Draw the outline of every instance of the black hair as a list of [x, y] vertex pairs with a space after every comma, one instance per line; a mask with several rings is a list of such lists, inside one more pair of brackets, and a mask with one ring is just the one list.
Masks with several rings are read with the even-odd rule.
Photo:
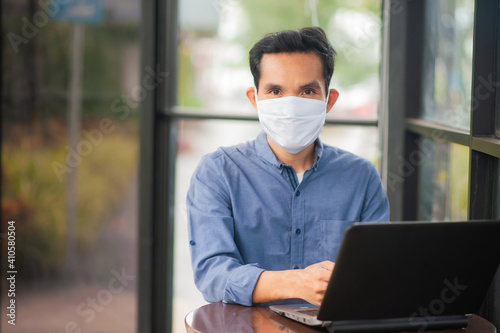
[[323, 71], [323, 75], [325, 82], [325, 88], [328, 89], [333, 73], [336, 53], [332, 46], [328, 40], [324, 30], [318, 27], [306, 27], [298, 30], [288, 30], [277, 32], [267, 35], [256, 43], [249, 52], [250, 69], [254, 79], [255, 86], [258, 90], [258, 86], [261, 74], [260, 69], [260, 63], [264, 54], [281, 53], [303, 53], [314, 52], [318, 54], [322, 62]]

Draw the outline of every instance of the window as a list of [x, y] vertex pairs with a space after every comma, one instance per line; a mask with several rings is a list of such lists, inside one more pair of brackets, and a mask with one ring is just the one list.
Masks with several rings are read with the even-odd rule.
[[[498, 159], [500, 155], [500, 143], [498, 139], [499, 107], [499, 84], [498, 57], [500, 24], [498, 19], [500, 11], [500, 1], [489, 2], [465, 0], [430, 0], [417, 2], [409, 1], [386, 1], [384, 9], [390, 13], [390, 27], [384, 31], [392, 46], [385, 43], [382, 62], [387, 65], [383, 70], [383, 82], [387, 82], [384, 125], [387, 130], [383, 143], [387, 148], [384, 155], [382, 173], [389, 189], [388, 194], [391, 205], [391, 219], [396, 221], [417, 220], [462, 220], [497, 219], [500, 205], [498, 194]], [[498, 305], [500, 277], [498, 273], [480, 314], [499, 327], [500, 321]]]
[[467, 220], [468, 180], [468, 167], [469, 149], [464, 146], [447, 142], [442, 140], [434, 140], [422, 137], [419, 143], [422, 148], [421, 156], [422, 162], [420, 169], [418, 193], [419, 195], [418, 220], [447, 221]]
[[[321, 138], [327, 142], [371, 159], [381, 170], [391, 205], [391, 220], [468, 220], [500, 218], [500, 98], [499, 33], [500, 1], [445, 0], [325, 1], [161, 0], [149, 2], [134, 0], [80, 1], [83, 17], [71, 16], [71, 5], [41, 7], [47, 2], [6, 0], [1, 2], [2, 44], [2, 135], [1, 139], [2, 169], [2, 237], [9, 227], [16, 229], [16, 268], [16, 304], [23, 308], [16, 320], [17, 330], [60, 331], [143, 331], [166, 332], [171, 330], [173, 313], [175, 331], [184, 331], [182, 319], [186, 312], [204, 303], [193, 284], [188, 260], [184, 201], [190, 175], [202, 155], [218, 147], [254, 138], [260, 129], [256, 115], [244, 96], [244, 89], [253, 84], [248, 70], [247, 53], [252, 44], [268, 32], [311, 25], [324, 27], [339, 55], [332, 86], [340, 91], [340, 101], [329, 115]], [[500, 279], [497, 275], [481, 314], [500, 328], [499, 290]], [[7, 295], [2, 294], [1, 329], [8, 331]], [[102, 311], [94, 311], [87, 299], [94, 298]], [[140, 224], [136, 222], [137, 190], [140, 203]], [[140, 254], [139, 267], [135, 267], [137, 246]], [[51, 321], [45, 320], [47, 308], [51, 310]], [[379, 140], [383, 155], [379, 162]], [[8, 253], [4, 241], [1, 254]], [[379, 79], [379, 63], [384, 63]], [[8, 263], [2, 254], [3, 268]], [[381, 28], [385, 37], [381, 46]]]
[[339, 100], [327, 117], [327, 123], [320, 137], [324, 142], [355, 153], [369, 159], [377, 165], [379, 160], [378, 119], [381, 24], [381, 1], [361, 1], [354, 4], [348, 1], [328, 2], [310, 2], [299, 0], [284, 2], [225, 0], [209, 2], [190, 0], [179, 2], [179, 32], [180, 40], [178, 48], [177, 104], [165, 112], [176, 120], [177, 144], [175, 196], [174, 305], [173, 330], [183, 330], [183, 315], [205, 302], [194, 285], [191, 268], [185, 266], [189, 259], [185, 206], [186, 194], [192, 173], [203, 155], [215, 151], [218, 146], [232, 145], [248, 140], [253, 140], [261, 130], [256, 111], [245, 97], [246, 88], [254, 86], [248, 63], [248, 53], [253, 44], [269, 32], [319, 24], [324, 29], [337, 53], [335, 70], [331, 86], [340, 92]]
[[424, 70], [423, 77], [423, 117], [430, 120], [460, 128], [469, 129], [470, 119], [472, 64], [472, 54], [474, 11], [474, 0], [464, 0], [462, 1], [432, 1], [426, 3], [424, 34], [423, 66]]
[[[2, 166], [2, 236], [6, 235], [7, 227], [15, 227], [15, 261], [11, 262], [15, 277], [15, 294], [2, 293], [1, 330], [25, 332], [100, 331], [134, 332], [137, 324], [136, 293], [137, 210], [138, 124], [137, 92], [141, 84], [139, 61], [141, 54], [139, 43], [140, 14], [139, 1], [82, 1], [77, 9], [72, 2], [64, 6], [61, 2], [31, 1], [1, 1], [2, 49], [2, 136], [1, 140]], [[15, 330], [11, 324], [7, 306], [12, 299], [16, 305]], [[2, 268], [6, 267], [7, 253], [6, 238], [2, 237]]]
[[331, 86], [339, 90], [342, 97], [338, 102], [334, 111], [327, 116], [333, 119], [376, 119], [379, 93], [380, 34], [381, 26], [380, 2], [364, 1], [354, 4], [344, 1], [333, 3], [322, 3], [310, 8], [304, 1], [295, 1], [286, 3], [258, 1], [249, 2], [234, 0], [206, 2], [194, 0], [180, 2], [179, 12], [181, 41], [179, 47], [178, 107], [176, 111], [180, 113], [192, 113], [237, 114], [255, 116], [255, 112], [242, 92], [248, 87], [253, 86], [253, 81], [248, 66], [248, 51], [258, 39], [271, 32], [311, 25], [316, 19], [330, 37], [333, 45], [337, 52], [337, 64]]

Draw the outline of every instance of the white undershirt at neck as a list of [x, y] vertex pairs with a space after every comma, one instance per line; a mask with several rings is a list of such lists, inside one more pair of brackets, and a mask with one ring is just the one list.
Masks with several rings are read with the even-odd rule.
[[297, 173], [297, 175], [298, 183], [300, 184], [303, 179], [304, 173], [305, 172], [300, 172], [302, 173]]

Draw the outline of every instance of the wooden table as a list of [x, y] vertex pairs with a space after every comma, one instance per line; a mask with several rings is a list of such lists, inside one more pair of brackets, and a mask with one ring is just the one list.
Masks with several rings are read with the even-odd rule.
[[[281, 316], [274, 313], [267, 308], [263, 307], [248, 307], [217, 302], [203, 306], [191, 312], [186, 316], [185, 321], [186, 329], [188, 333], [200, 332], [207, 333], [235, 333], [242, 332], [246, 333], [259, 332], [271, 333], [276, 332], [283, 333], [322, 332], [326, 332], [326, 330], [312, 328]], [[439, 331], [449, 333], [496, 333], [496, 328], [490, 322], [479, 316], [473, 316], [469, 321], [468, 329]]]

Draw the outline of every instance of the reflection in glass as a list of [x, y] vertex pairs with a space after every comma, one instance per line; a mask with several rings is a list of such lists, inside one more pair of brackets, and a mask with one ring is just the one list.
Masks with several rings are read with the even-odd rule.
[[496, 123], [495, 130], [495, 136], [498, 138], [500, 138], [500, 107], [497, 107], [497, 111], [495, 117], [496, 121], [494, 122]]
[[[500, 138], [500, 99], [498, 98], [497, 97], [497, 102], [496, 109], [494, 117], [495, 121], [495, 128], [494, 135], [498, 138]], [[499, 44], [499, 53], [500, 51], [500, 42]], [[498, 70], [499, 72], [500, 73], [500, 67]], [[496, 77], [500, 77], [500, 74], [499, 75]]]
[[423, 116], [427, 119], [460, 128], [469, 129], [471, 109], [472, 52], [474, 12], [474, 0], [437, 0], [426, 2], [426, 8], [424, 34], [424, 72], [422, 84], [423, 92]]
[[494, 192], [493, 199], [494, 197], [493, 204], [493, 218], [499, 220], [500, 220], [500, 169], [499, 171], [500, 165], [500, 160], [496, 158], [494, 163], [495, 177], [494, 187], [493, 194]]
[[469, 159], [469, 149], [468, 147], [456, 144], [450, 144], [450, 181], [451, 179], [450, 188], [450, 207], [449, 214], [450, 220], [466, 220], [468, 217], [468, 191]]
[[[58, 21], [49, 19], [46, 13], [56, 11], [55, 7], [44, 8], [46, 1], [2, 1], [2, 31], [10, 37], [2, 38], [2, 150], [2, 233], [8, 220], [16, 222], [16, 250], [15, 267], [17, 271], [15, 299], [17, 306], [16, 332], [135, 332], [136, 328], [136, 190], [138, 147], [137, 105], [133, 88], [140, 84], [140, 55], [139, 38], [140, 2], [136, 0], [116, 1], [86, 1], [84, 8], [75, 11], [60, 7]], [[1, 330], [9, 332], [13, 328], [6, 321], [6, 293], [2, 293]], [[6, 267], [5, 245], [2, 241], [2, 267]], [[70, 12], [81, 17], [70, 16]]]
[[[184, 120], [179, 122], [178, 129], [178, 151], [176, 159], [175, 208], [174, 291], [174, 332], [181, 332], [184, 328], [183, 318], [190, 311], [206, 303], [194, 285], [189, 252], [185, 200], [191, 177], [203, 155], [213, 152], [220, 146], [234, 145], [246, 141], [255, 139], [261, 130], [260, 124], [255, 121], [192, 120]], [[321, 135], [321, 139], [324, 143], [344, 149], [366, 158], [376, 163], [378, 159], [378, 132], [376, 127], [350, 126], [325, 126]]]
[[[497, 92], [496, 105], [494, 117], [495, 121], [495, 128], [494, 135], [498, 138], [500, 138], [500, 98], [498, 98], [498, 89]], [[497, 73], [496, 77], [500, 79], [500, 66], [497, 66]], [[500, 54], [500, 43], [497, 43], [497, 54]], [[497, 81], [497, 85], [498, 87], [498, 83]]]
[[418, 194], [418, 220], [424, 220], [435, 221], [468, 220], [468, 187], [469, 153], [468, 147], [442, 141], [437, 141], [424, 137], [419, 140], [417, 145], [419, 150], [418, 153], [419, 157], [418, 162], [421, 166], [419, 177]]
[[313, 25], [315, 20], [325, 30], [337, 52], [335, 72], [330, 86], [340, 91], [340, 97], [333, 111], [329, 113], [328, 118], [376, 119], [379, 90], [379, 74], [381, 26], [381, 1], [365, 0], [353, 2], [349, 1], [322, 2], [297, 0], [291, 0], [286, 2], [261, 0], [250, 1], [236, 0], [219, 0], [215, 1], [187, 0], [179, 3], [180, 27], [178, 94], [178, 104], [189, 112], [255, 115], [255, 111], [247, 100], [245, 94], [246, 89], [253, 86], [253, 81], [248, 64], [248, 52], [255, 42], [267, 34], [278, 30], [293, 29]]

